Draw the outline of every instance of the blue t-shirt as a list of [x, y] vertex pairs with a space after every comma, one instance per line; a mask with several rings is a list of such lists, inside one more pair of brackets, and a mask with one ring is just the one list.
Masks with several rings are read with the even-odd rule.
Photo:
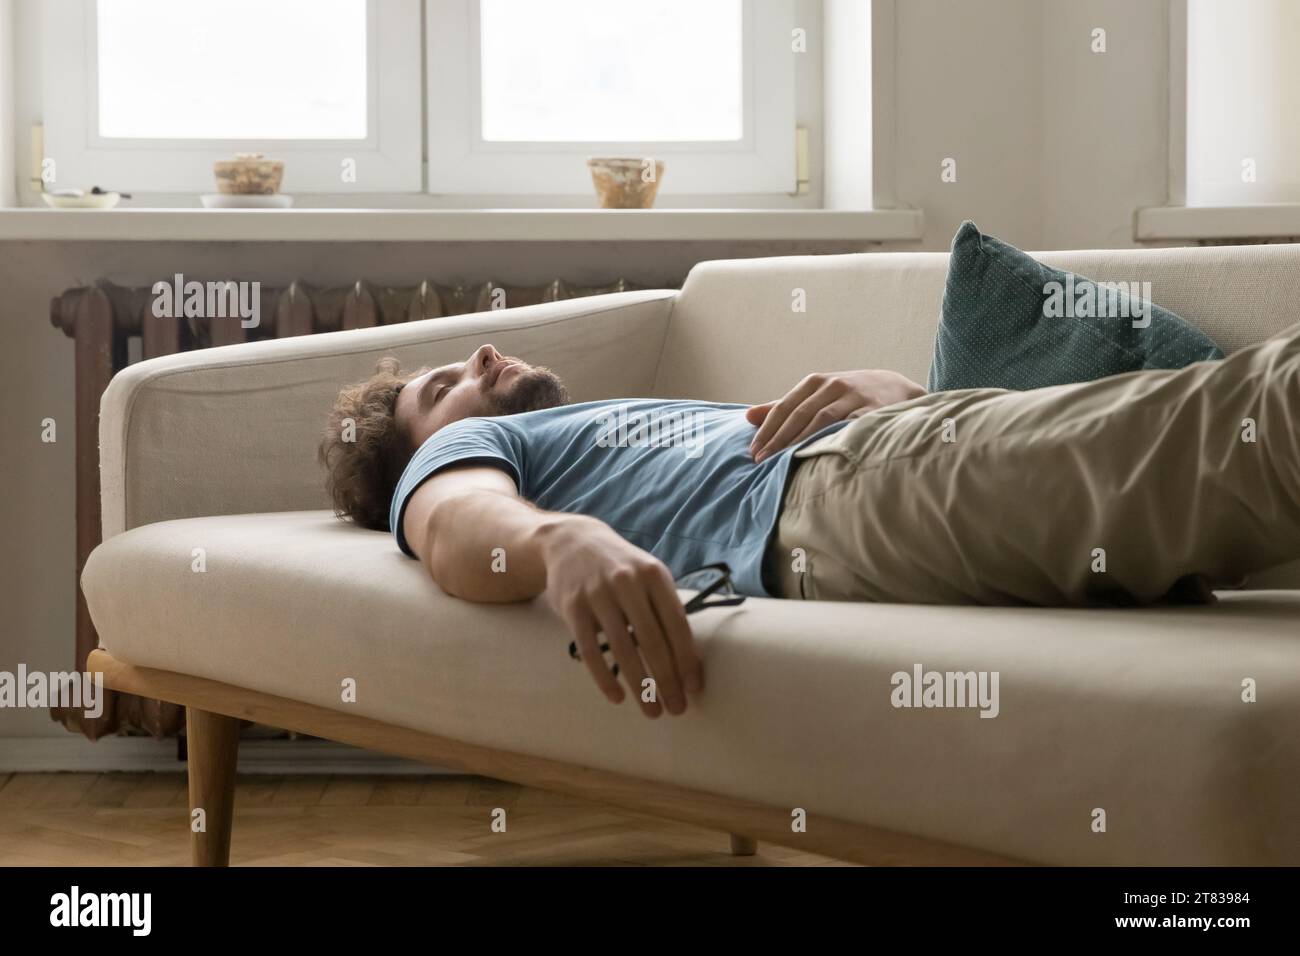
[[777, 521], [794, 449], [847, 424], [841, 421], [756, 465], [747, 449], [757, 429], [745, 420], [746, 405], [651, 399], [594, 401], [507, 416], [468, 418], [452, 423], [431, 436], [415, 453], [398, 482], [390, 510], [390, 526], [402, 551], [413, 556], [401, 528], [406, 503], [422, 482], [453, 463], [498, 466], [512, 477], [522, 498], [547, 511], [585, 514], [602, 520], [630, 542], [660, 558], [676, 578], [704, 564], [727, 562], [737, 592], [765, 597], [761, 568], [766, 545]]

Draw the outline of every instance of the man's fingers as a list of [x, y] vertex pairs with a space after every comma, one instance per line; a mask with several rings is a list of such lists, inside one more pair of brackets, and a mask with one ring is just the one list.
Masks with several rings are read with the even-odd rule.
[[671, 714], [681, 714], [686, 708], [686, 698], [669, 643], [651, 606], [647, 591], [647, 578], [627, 576], [615, 582], [616, 594], [625, 616], [635, 632], [638, 648], [656, 682], [656, 697], [661, 698]]
[[703, 690], [703, 667], [698, 655], [689, 621], [670, 574], [664, 567], [650, 590], [651, 603], [666, 636], [676, 664], [688, 694]]
[[619, 666], [622, 677], [642, 710], [648, 717], [658, 717], [663, 710], [657, 700], [646, 702], [642, 697], [644, 682], [647, 676], [642, 659], [627, 630], [627, 621], [613, 595], [596, 594], [591, 597], [592, 609]]
[[581, 659], [602, 693], [614, 704], [622, 703], [625, 695], [622, 689], [600, 650], [597, 623], [589, 610], [579, 604], [573, 609], [568, 622], [577, 642]]
[[764, 445], [757, 447], [754, 457], [756, 461], [761, 461], [767, 457], [785, 447], [814, 420], [814, 417], [824, 405], [826, 398], [819, 392], [806, 399], [786, 417], [780, 426]]
[[755, 426], [761, 426], [769, 413], [778, 402], [773, 401], [757, 405], [752, 406], [746, 410], [745, 415], [748, 422]]
[[807, 438], [829, 425], [850, 417], [855, 408], [854, 402], [842, 399], [814, 411], [807, 419], [801, 430], [788, 438], [779, 434], [764, 452], [763, 457], [776, 453]]
[[758, 448], [755, 455], [755, 461], [759, 462], [833, 423], [842, 419], [854, 406], [853, 400], [842, 396], [842, 392], [829, 383], [804, 400], [786, 419], [767, 444]]
[[802, 381], [790, 392], [776, 403], [766, 416], [758, 431], [751, 442], [750, 449], [751, 454], [755, 454], [767, 445], [788, 417], [804, 400], [815, 392], [820, 385], [820, 381], [811, 376]]

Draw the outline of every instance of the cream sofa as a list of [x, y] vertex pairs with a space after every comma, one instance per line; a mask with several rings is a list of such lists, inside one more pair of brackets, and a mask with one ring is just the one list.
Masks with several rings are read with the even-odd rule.
[[[194, 836], [196, 863], [225, 862], [237, 716], [590, 797], [730, 831], [736, 853], [762, 838], [863, 862], [1037, 862], [1057, 864], [1300, 864], [1300, 589], [1300, 573], [1284, 569], [1211, 607], [1106, 611], [908, 606], [756, 600], [691, 618], [706, 665], [707, 688], [684, 717], [646, 720], [632, 706], [612, 707], [566, 654], [568, 636], [542, 603], [481, 607], [445, 596], [387, 535], [357, 529], [330, 516], [314, 451], [326, 412], [340, 384], [368, 375], [378, 357], [392, 353], [409, 365], [457, 361], [483, 342], [558, 370], [577, 399], [664, 395], [756, 403], [779, 395], [808, 371], [882, 366], [925, 381], [944, 283], [946, 254], [899, 253], [708, 262], [693, 269], [681, 292], [648, 291], [181, 354], [139, 363], [118, 374], [103, 397], [101, 431], [104, 542], [90, 558], [81, 581], [103, 646], [92, 657], [111, 685], [190, 705], [191, 799], [209, 812], [209, 833]], [[1150, 280], [1156, 300], [1202, 326], [1229, 352], [1300, 320], [1300, 245], [1045, 253], [1045, 261], [1098, 279]], [[1000, 714], [892, 708], [890, 675], [920, 662], [926, 670], [1000, 672]], [[1258, 702], [1242, 702], [1244, 679], [1257, 681]], [[807, 312], [792, 311], [794, 289], [805, 291]], [[355, 702], [343, 700], [347, 679], [355, 681]], [[207, 570], [192, 570], [200, 548]]]

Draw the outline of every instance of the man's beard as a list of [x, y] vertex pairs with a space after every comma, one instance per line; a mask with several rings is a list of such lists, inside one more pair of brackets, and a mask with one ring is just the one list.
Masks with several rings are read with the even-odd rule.
[[493, 416], [509, 415], [557, 407], [569, 403], [569, 395], [561, 379], [549, 368], [538, 366], [529, 366], [519, 374], [510, 389], [503, 395], [490, 390], [485, 394]]

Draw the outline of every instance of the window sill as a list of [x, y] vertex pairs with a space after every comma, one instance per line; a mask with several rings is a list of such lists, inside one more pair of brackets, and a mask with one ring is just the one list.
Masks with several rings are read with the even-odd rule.
[[1177, 206], [1139, 208], [1135, 220], [1134, 237], [1136, 241], [1239, 239], [1300, 237], [1300, 203], [1279, 203], [1266, 205], [1197, 207]]
[[811, 210], [658, 209], [652, 210], [548, 209], [436, 210], [364, 209], [214, 210], [129, 208], [108, 210], [0, 209], [0, 240], [155, 241], [352, 241], [356, 242], [619, 241], [834, 241], [864, 242], [920, 240], [924, 218], [919, 210], [828, 211]]

